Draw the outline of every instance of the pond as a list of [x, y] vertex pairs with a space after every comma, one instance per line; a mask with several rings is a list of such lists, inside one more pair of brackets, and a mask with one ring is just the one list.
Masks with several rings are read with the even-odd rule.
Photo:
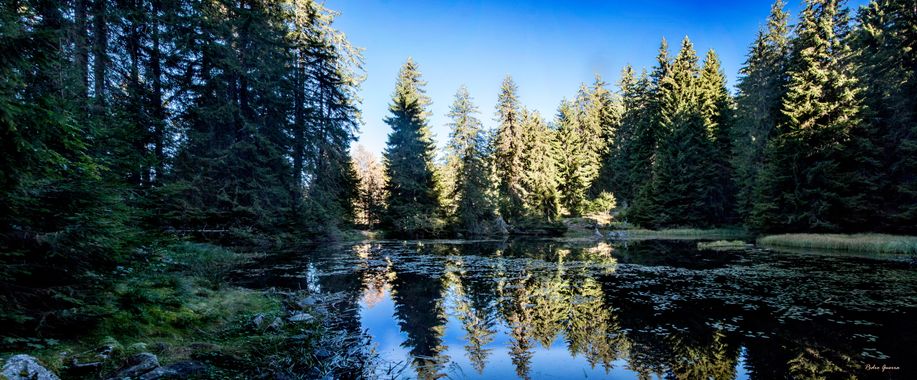
[[904, 261], [852, 256], [772, 251], [751, 246], [722, 250], [699, 250], [696, 241], [658, 240], [615, 242], [526, 240], [465, 242], [450, 241], [377, 242], [328, 246], [259, 263], [260, 271], [251, 271], [239, 281], [249, 287], [294, 290], [314, 295], [328, 304], [328, 328], [350, 336], [344, 344], [373, 362], [372, 374], [381, 378], [559, 379], [574, 378], [647, 379], [654, 378], [705, 379], [843, 378], [847, 377], [917, 379], [917, 268]]

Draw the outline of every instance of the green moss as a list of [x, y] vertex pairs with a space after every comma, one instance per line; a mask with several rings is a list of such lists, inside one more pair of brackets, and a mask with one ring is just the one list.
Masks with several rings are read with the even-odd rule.
[[[83, 362], [98, 361], [97, 351], [101, 347], [110, 347], [112, 359], [106, 362], [105, 372], [115, 370], [128, 356], [141, 352], [153, 352], [163, 364], [190, 359], [206, 362], [213, 366], [212, 378], [242, 378], [271, 366], [281, 369], [293, 364], [311, 360], [310, 352], [320, 333], [318, 322], [311, 324], [286, 324], [277, 330], [266, 327], [274, 318], [284, 318], [286, 314], [281, 296], [267, 291], [254, 290], [230, 285], [225, 281], [228, 274], [250, 260], [253, 256], [206, 244], [180, 243], [159, 250], [145, 263], [136, 267], [112, 286], [111, 305], [91, 331], [79, 334], [79, 340], [39, 346], [29, 353], [47, 363], [49, 368], [59, 373], [74, 359]], [[259, 313], [266, 322], [261, 326], [255, 326], [252, 321]], [[291, 344], [291, 336], [299, 336], [295, 344]]]

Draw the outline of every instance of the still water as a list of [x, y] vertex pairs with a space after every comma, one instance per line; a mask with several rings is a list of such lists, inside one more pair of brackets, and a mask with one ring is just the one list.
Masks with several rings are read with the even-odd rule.
[[358, 345], [372, 367], [372, 377], [502, 379], [636, 379], [917, 378], [917, 269], [907, 262], [884, 258], [798, 252], [777, 252], [751, 246], [725, 250], [699, 250], [696, 241], [567, 242], [529, 241], [474, 242], [450, 241], [377, 242], [327, 246], [258, 264], [262, 269], [241, 280], [246, 286], [292, 290], [315, 295], [328, 305], [329, 328], [348, 335], [345, 345]]

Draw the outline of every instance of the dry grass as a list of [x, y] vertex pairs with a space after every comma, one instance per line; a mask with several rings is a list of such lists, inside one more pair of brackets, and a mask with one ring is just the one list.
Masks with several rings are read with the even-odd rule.
[[891, 254], [902, 254], [917, 255], [917, 236], [910, 236], [879, 234], [855, 234], [851, 235], [839, 234], [783, 234], [762, 237], [757, 240], [758, 244], [768, 246], [831, 250]]

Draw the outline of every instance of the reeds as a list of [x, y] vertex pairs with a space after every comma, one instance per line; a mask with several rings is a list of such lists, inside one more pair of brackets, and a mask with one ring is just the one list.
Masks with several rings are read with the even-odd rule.
[[769, 246], [818, 249], [859, 252], [891, 254], [902, 254], [917, 255], [917, 236], [890, 235], [884, 234], [854, 234], [850, 235], [840, 234], [781, 234], [761, 237], [756, 242], [761, 245]]

